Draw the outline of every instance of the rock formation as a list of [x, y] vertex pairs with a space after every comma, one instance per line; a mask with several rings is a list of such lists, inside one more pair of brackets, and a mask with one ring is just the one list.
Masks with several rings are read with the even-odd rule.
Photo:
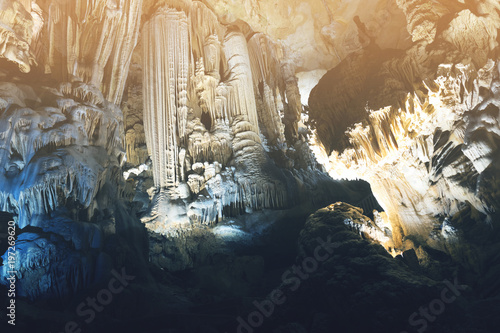
[[[284, 174], [268, 154], [269, 149], [286, 159], [288, 151], [298, 138], [298, 123], [302, 109], [293, 64], [287, 59], [283, 46], [260, 33], [252, 33], [236, 25], [223, 25], [209, 8], [199, 2], [185, 2], [181, 8], [157, 6], [142, 30], [142, 96], [144, 108], [144, 130], [149, 153], [152, 161], [152, 172], [156, 189], [151, 214], [143, 219], [151, 230], [162, 231], [171, 223], [185, 223], [190, 220], [210, 224], [222, 219], [226, 209], [233, 207], [244, 210], [287, 207], [294, 199], [287, 190], [296, 183], [294, 178]], [[178, 211], [167, 217], [166, 211]]]
[[498, 137], [493, 128], [498, 129], [497, 84], [499, 75], [497, 30], [500, 24], [497, 2], [459, 2], [454, 5], [444, 0], [431, 5], [425, 1], [397, 1], [407, 17], [408, 32], [412, 35], [413, 45], [405, 51], [386, 52], [373, 42], [326, 74], [311, 94], [309, 101], [311, 118], [317, 125], [318, 134], [330, 159], [330, 173], [338, 177], [361, 177], [369, 182], [393, 227], [396, 246], [403, 246], [404, 237], [416, 236], [433, 247], [443, 250], [449, 236], [445, 231], [452, 217], [471, 208], [482, 216], [483, 223], [496, 223], [499, 199], [496, 193], [498, 169], [495, 162], [498, 158]]
[[[17, 252], [16, 270], [23, 279], [19, 286], [19, 294], [34, 298], [45, 295], [65, 295], [88, 285], [97, 278], [106, 263], [109, 252], [103, 249], [105, 235], [115, 235], [117, 225], [127, 225], [127, 219], [114, 212], [120, 204], [112, 199], [118, 195], [117, 188], [121, 182], [120, 170], [125, 158], [121, 140], [123, 129], [122, 114], [119, 108], [105, 99], [99, 91], [82, 82], [66, 83], [55, 87], [45, 86], [43, 81], [33, 85], [17, 83], [4, 78], [1, 88], [2, 115], [1, 122], [1, 157], [3, 168], [0, 176], [1, 188], [1, 210], [14, 214], [17, 228], [24, 231], [17, 236]], [[2, 274], [7, 277], [9, 266], [3, 265]], [[57, 268], [51, 262], [60, 262]]]

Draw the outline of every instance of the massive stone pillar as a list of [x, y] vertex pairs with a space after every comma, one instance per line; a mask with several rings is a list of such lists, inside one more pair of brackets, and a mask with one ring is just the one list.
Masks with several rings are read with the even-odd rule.
[[184, 12], [167, 8], [163, 8], [149, 21], [144, 26], [143, 59], [144, 63], [143, 80], [144, 112], [144, 124], [147, 143], [153, 163], [154, 182], [157, 187], [167, 187], [179, 183], [179, 142], [183, 136], [186, 127], [187, 113], [187, 91], [189, 67], [189, 34], [187, 17]]

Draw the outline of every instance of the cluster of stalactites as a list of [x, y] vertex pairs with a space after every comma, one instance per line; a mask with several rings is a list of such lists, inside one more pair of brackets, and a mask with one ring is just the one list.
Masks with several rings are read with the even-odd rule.
[[140, 20], [143, 0], [119, 0], [115, 1], [97, 0], [51, 1], [38, 4], [33, 1], [23, 0], [6, 3], [0, 14], [0, 56], [18, 63], [21, 71], [30, 72], [32, 64], [38, 64], [41, 70], [60, 82], [81, 81], [94, 86], [101, 90], [108, 101], [119, 104], [121, 101], [133, 50], [136, 46], [140, 25]]
[[[255, 209], [286, 206], [286, 189], [281, 182], [266, 175], [265, 167], [269, 162], [262, 144], [263, 134], [269, 144], [276, 145], [285, 143], [283, 115], [290, 111], [295, 114], [286, 118], [296, 125], [300, 111], [300, 100], [293, 66], [285, 60], [282, 47], [259, 33], [249, 41], [237, 27], [224, 27], [210, 9], [198, 2], [194, 2], [189, 6], [181, 8], [165, 6], [158, 8], [143, 28], [143, 79], [144, 125], [149, 154], [152, 158], [154, 183], [160, 194], [166, 192], [171, 200], [172, 188], [181, 188], [187, 183], [192, 194], [196, 195], [214, 179], [208, 166], [206, 170], [200, 166], [217, 165], [218, 170], [232, 170], [237, 173], [240, 168], [246, 169], [234, 181], [234, 187], [241, 190], [241, 198], [227, 205], [239, 203]], [[213, 198], [219, 214], [225, 203], [216, 194]], [[268, 193], [261, 200], [257, 192]], [[223, 177], [224, 188], [231, 182]], [[158, 195], [159, 200], [170, 200]]]
[[[485, 215], [495, 210], [495, 201], [489, 197], [477, 192], [477, 188], [487, 186], [480, 181], [483, 173], [493, 162], [497, 135], [481, 135], [497, 125], [498, 107], [494, 97], [490, 98], [480, 92], [490, 90], [493, 97], [495, 84], [492, 80], [498, 70], [497, 64], [491, 61], [481, 70], [470, 70], [472, 64], [443, 64], [438, 67], [438, 76], [434, 81], [422, 84], [421, 90], [407, 95], [400, 107], [391, 106], [370, 112], [365, 122], [356, 124], [346, 132], [353, 148], [345, 150], [340, 157], [345, 166], [356, 168], [369, 180], [387, 210], [391, 211], [395, 220], [399, 215], [404, 223], [405, 232], [416, 232], [429, 221], [426, 216], [439, 211], [443, 214], [451, 216], [463, 208], [462, 202], [466, 202]], [[386, 189], [377, 192], [380, 187]]]
[[138, 37], [142, 0], [123, 0], [115, 2], [100, 0], [74, 0], [76, 1], [52, 2], [47, 9], [47, 30], [49, 35], [48, 42], [47, 69], [62, 81], [69, 81], [76, 78], [100, 88], [103, 92], [107, 100], [118, 104], [121, 100], [131, 58]]
[[34, 28], [32, 16], [30, 13], [31, 1], [22, 1], [24, 2], [10, 1], [4, 1], [1, 3], [0, 18], [0, 58], [4, 58], [17, 64], [21, 72], [27, 73], [31, 70], [31, 66], [36, 63], [30, 47], [33, 35], [38, 33]]
[[[223, 30], [213, 13], [201, 4], [195, 4], [188, 13], [168, 7], [161, 7], [149, 21], [145, 23], [143, 31], [143, 74], [144, 122], [148, 149], [153, 161], [153, 171], [156, 187], [174, 186], [183, 180], [184, 170], [179, 170], [185, 163], [179, 159], [179, 152], [188, 144], [188, 152], [203, 155], [220, 156], [211, 146], [211, 136], [221, 133], [221, 125], [230, 125], [236, 116], [246, 116], [258, 138], [259, 123], [251, 74], [251, 66], [245, 37], [240, 32], [228, 32], [221, 41], [219, 35]], [[221, 83], [220, 66], [222, 58], [227, 60], [227, 79]], [[213, 126], [201, 125], [202, 113], [207, 113]], [[189, 99], [198, 103], [188, 105], [188, 96], [194, 97]], [[226, 161], [228, 157], [225, 153], [221, 157]], [[200, 31], [196, 32], [193, 26], [199, 27]]]
[[188, 14], [191, 24], [190, 23], [191, 30], [190, 31], [192, 43], [190, 44], [195, 58], [203, 58], [206, 71], [207, 74], [216, 77], [219, 75], [219, 66], [221, 61], [220, 56], [220, 44], [226, 32], [226, 27], [220, 24], [216, 15], [202, 3], [197, 1], [193, 1]]
[[[254, 86], [257, 94], [257, 98], [261, 103], [259, 110], [259, 115], [261, 123], [265, 126], [268, 138], [271, 144], [278, 144], [285, 141], [282, 123], [286, 126], [287, 139], [295, 138], [297, 135], [297, 125], [302, 111], [294, 64], [287, 59], [284, 49], [282, 45], [273, 41], [266, 34], [258, 33], [252, 36], [248, 43], [249, 53], [251, 61]], [[283, 119], [279, 119], [280, 114]]]
[[[259, 130], [259, 120], [255, 98], [255, 93], [251, 73], [251, 64], [246, 40], [242, 32], [235, 31], [227, 33], [222, 41], [218, 40], [214, 34], [207, 37], [202, 57], [196, 62], [196, 74], [193, 81], [194, 89], [198, 103], [194, 108], [200, 107], [201, 111], [209, 114], [212, 124], [219, 122], [231, 124], [235, 116], [244, 115], [248, 116], [249, 120], [255, 128], [257, 134]], [[221, 77], [220, 59], [227, 59], [222, 68], [225, 73], [224, 78]]]
[[[61, 84], [58, 89], [52, 88], [39, 88], [38, 93], [26, 84], [2, 83], [0, 102], [0, 110], [2, 114], [0, 121], [0, 165], [4, 165], [4, 170], [0, 175], [0, 209], [16, 214], [20, 228], [30, 224], [34, 216], [52, 213], [68, 202], [75, 201], [88, 211], [89, 218], [94, 212], [96, 195], [104, 185], [110, 181], [114, 184], [119, 183], [114, 172], [124, 160], [124, 153], [122, 149], [122, 138], [123, 128], [121, 111], [116, 105], [106, 102], [100, 92], [83, 83]], [[28, 102], [34, 100], [37, 95], [42, 96], [54, 102], [52, 106], [41, 106], [31, 109]]]
[[483, 97], [479, 91], [488, 89], [491, 82], [492, 71], [496, 68], [491, 60], [485, 67], [475, 71], [472, 64], [443, 64], [438, 67], [438, 77], [433, 81], [423, 82], [419, 85], [414, 84], [415, 92], [407, 94], [399, 106], [389, 106], [376, 111], [368, 109], [369, 115], [364, 123], [356, 123], [346, 133], [353, 148], [350, 157], [354, 163], [378, 163], [401, 148], [406, 148], [415, 143], [423, 162], [428, 162], [433, 153], [432, 142], [430, 148], [427, 138], [433, 135], [437, 123], [442, 130], [454, 130], [462, 143], [464, 134], [464, 123], [460, 122], [461, 126], [457, 127], [456, 123], [466, 110], [470, 110], [480, 103]]

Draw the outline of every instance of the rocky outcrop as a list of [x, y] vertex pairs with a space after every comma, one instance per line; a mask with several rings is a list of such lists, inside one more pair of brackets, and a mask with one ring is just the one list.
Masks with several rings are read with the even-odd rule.
[[[286, 301], [274, 307], [275, 314], [265, 324], [264, 329], [275, 332], [291, 331], [292, 325], [283, 323], [292, 323], [303, 330], [298, 332], [325, 332], [343, 330], [378, 332], [413, 330], [406, 319], [415, 310], [440, 293], [443, 286], [428, 278], [411, 270], [403, 261], [393, 258], [368, 232], [361, 232], [360, 226], [374, 223], [360, 212], [359, 208], [339, 202], [321, 209], [310, 215], [298, 239], [298, 253], [294, 265], [284, 272], [281, 285], [270, 293], [267, 299], [272, 300], [275, 295], [281, 295], [280, 299]], [[449, 313], [457, 313], [457, 305], [446, 308]], [[433, 323], [436, 333], [440, 330], [442, 323]], [[377, 300], [377, 306], [373, 306], [373, 300]], [[361, 313], [364, 320], [358, 320]], [[454, 324], [447, 323], [447, 328]]]

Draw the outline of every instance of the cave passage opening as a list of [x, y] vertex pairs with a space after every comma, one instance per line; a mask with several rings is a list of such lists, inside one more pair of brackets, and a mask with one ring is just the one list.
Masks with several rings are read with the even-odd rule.
[[202, 112], [200, 118], [201, 123], [205, 126], [206, 130], [210, 132], [212, 127], [212, 120], [210, 114], [207, 112]]

